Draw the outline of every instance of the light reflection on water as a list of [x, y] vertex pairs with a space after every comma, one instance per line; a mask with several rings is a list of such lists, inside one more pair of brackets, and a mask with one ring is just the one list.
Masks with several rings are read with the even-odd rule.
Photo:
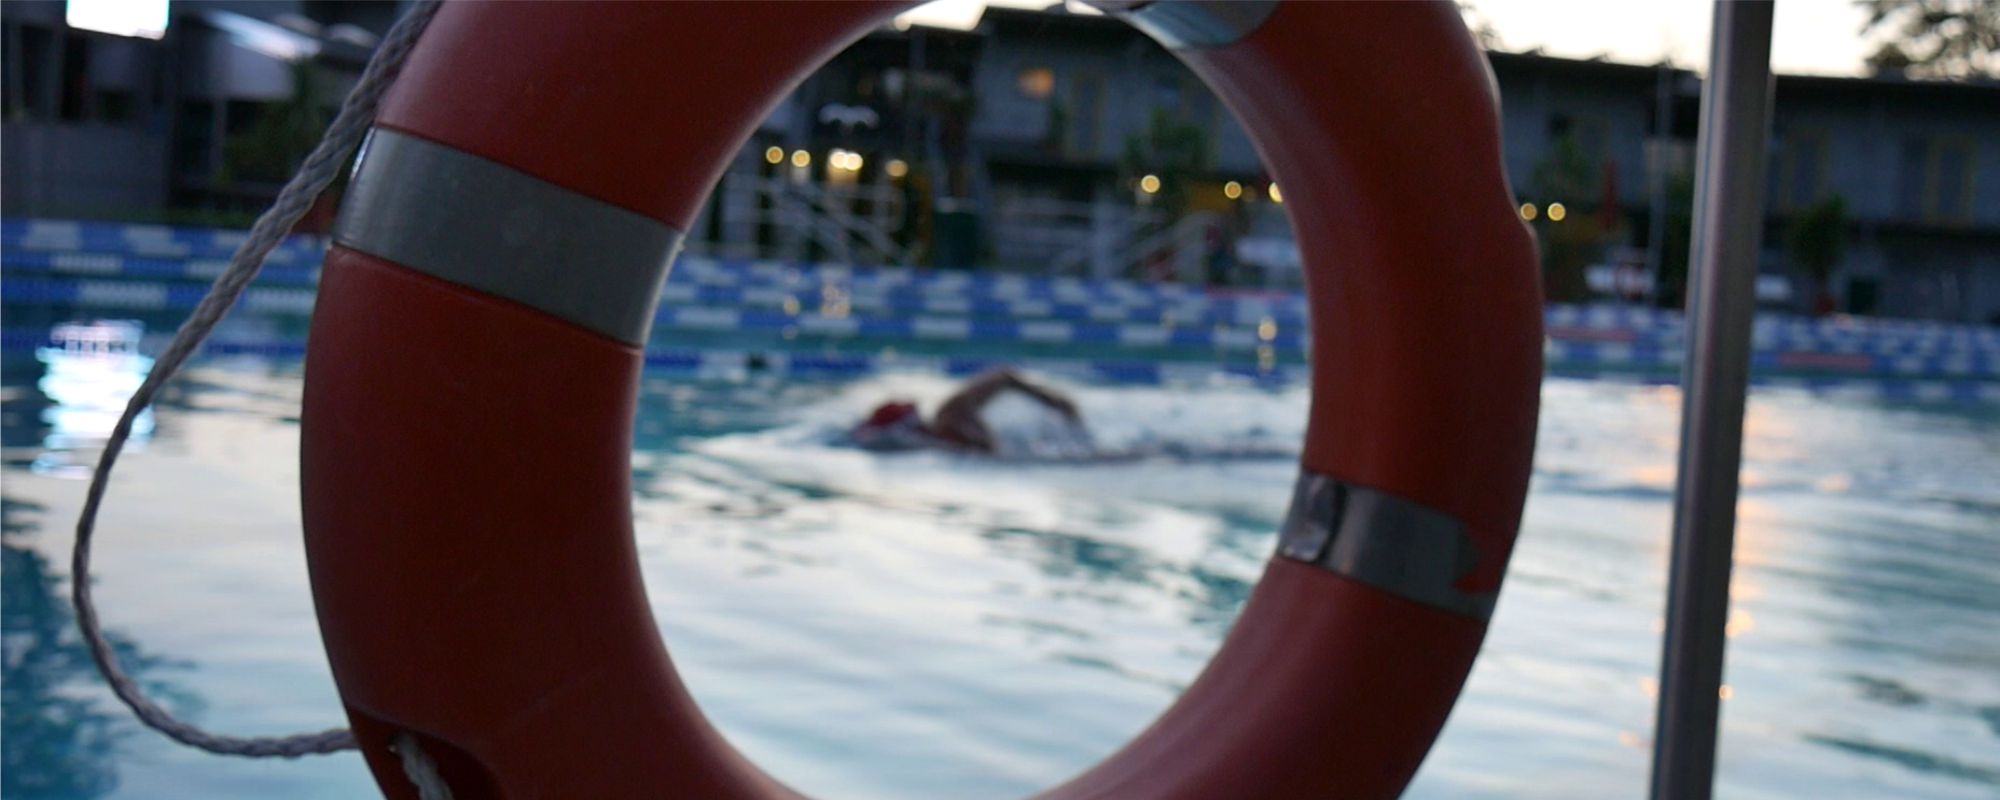
[[[895, 375], [849, 384], [693, 384], [654, 377], [645, 386], [634, 466], [640, 554], [667, 640], [695, 693], [739, 746], [801, 789], [836, 797], [1005, 797], [1039, 788], [1100, 758], [1156, 714], [1199, 669], [1245, 598], [1267, 552], [1295, 467], [1270, 451], [1300, 433], [1303, 389], [1073, 387], [1105, 447], [1265, 455], [1070, 465], [982, 461], [929, 453], [876, 456], [827, 445], [827, 436], [888, 394], [936, 400], [951, 384], [937, 375]], [[1879, 407], [1767, 392], [1752, 399], [1721, 762], [1724, 797], [1994, 797], [2000, 779], [2000, 511], [2000, 421], [1989, 412]], [[1416, 797], [1595, 797], [1639, 795], [1647, 769], [1678, 398], [1672, 390], [1556, 380], [1549, 387], [1525, 536], [1470, 688], [1410, 794]], [[266, 733], [328, 725], [338, 714], [312, 623], [296, 529], [297, 365], [232, 360], [202, 367], [163, 403], [152, 444], [122, 471], [103, 522], [101, 605], [142, 674], [178, 708], [222, 730]], [[97, 683], [69, 628], [63, 565], [82, 482], [28, 468], [51, 455], [48, 398], [9, 364], [6, 407], [5, 795], [9, 797], [357, 796], [370, 786], [354, 757], [254, 764], [186, 753], [132, 724]]]

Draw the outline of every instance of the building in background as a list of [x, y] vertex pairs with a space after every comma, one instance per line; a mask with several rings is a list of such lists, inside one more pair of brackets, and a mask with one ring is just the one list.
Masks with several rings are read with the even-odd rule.
[[[837, 56], [777, 108], [738, 155], [688, 239], [690, 248], [720, 255], [1003, 269], [1255, 286], [1295, 284], [1298, 265], [1280, 198], [1247, 136], [1214, 95], [1165, 50], [1120, 21], [1052, 10], [988, 9], [972, 31], [884, 27]], [[75, 5], [53, 0], [14, 0], [0, 5], [5, 38], [4, 213], [10, 215], [238, 222], [264, 205], [327, 117], [400, 7], [395, 0], [366, 2], [175, 0], [160, 39], [86, 31], [66, 23]], [[1774, 306], [1971, 322], [2000, 319], [2000, 83], [1779, 76], [1771, 146], [1764, 285]], [[1673, 306], [1685, 269], [1700, 79], [1689, 70], [1496, 52], [1490, 56], [1502, 97], [1505, 159], [1524, 217], [1542, 240], [1549, 297], [1573, 301], [1608, 292]], [[1842, 200], [1833, 266], [1815, 269], [1785, 245], [1795, 229], [1834, 198]]]
[[[172, 3], [11, 0], [0, 5], [0, 54], [4, 54], [4, 99], [0, 99], [0, 142], [6, 178], [0, 200], [9, 216], [239, 221], [268, 205], [295, 161], [318, 135], [310, 127], [323, 126], [400, 8], [395, 0], [176, 0]], [[146, 16], [155, 10], [165, 29], [108, 32], [70, 24], [73, 20], [118, 30], [118, 22]]]
[[[1809, 311], [1820, 287], [1786, 245], [1792, 227], [1819, 205], [1838, 197], [1845, 209], [1840, 227], [1844, 253], [1826, 287], [1834, 308], [1851, 313], [1993, 323], [2000, 314], [2000, 83], [1915, 81], [1899, 77], [1837, 78], [1780, 75], [1776, 79], [1766, 193], [1766, 249], [1761, 271], [1783, 288], [1778, 304]], [[1700, 80], [1690, 71], [1496, 52], [1490, 55], [1502, 95], [1505, 159], [1517, 196], [1543, 242], [1550, 296], [1578, 300], [1590, 291], [1583, 272], [1591, 266], [1615, 267], [1622, 262], [1661, 272], [1650, 289], [1674, 305], [1684, 279]], [[1562, 220], [1551, 213], [1553, 204], [1563, 204]]]
[[[1816, 204], [1837, 196], [1847, 209], [1847, 252], [1830, 284], [1841, 308], [1854, 313], [2000, 324], [2000, 83], [1912, 81], [1896, 77], [1851, 79], [1781, 76], [1777, 80], [1767, 202], [1773, 233], [1766, 241], [1782, 241], [1776, 230], [1799, 219]], [[1806, 279], [1798, 265], [1786, 265], [1795, 278]]]
[[[806, 257], [886, 253], [873, 242], [907, 242], [907, 261], [941, 267], [984, 265], [1106, 277], [1151, 277], [1203, 282], [1297, 282], [1297, 260], [1281, 210], [1247, 136], [1214, 95], [1163, 48], [1119, 21], [1098, 16], [989, 7], [971, 32], [920, 27], [878, 30], [835, 58], [807, 81], [767, 120], [721, 184], [690, 247], [726, 255]], [[826, 212], [800, 231], [801, 207]], [[857, 155], [861, 170], [844, 168]]]

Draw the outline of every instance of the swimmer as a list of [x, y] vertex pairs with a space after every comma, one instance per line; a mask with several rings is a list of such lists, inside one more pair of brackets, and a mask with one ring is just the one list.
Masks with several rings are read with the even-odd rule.
[[869, 417], [849, 431], [852, 442], [866, 449], [886, 451], [937, 448], [992, 454], [996, 449], [995, 437], [982, 418], [982, 412], [991, 401], [1009, 391], [1019, 392], [1061, 415], [1073, 426], [1081, 430], [1080, 414], [1072, 401], [1058, 392], [1030, 381], [1011, 370], [1002, 368], [986, 372], [968, 381], [943, 403], [929, 421], [925, 421], [913, 402], [891, 401], [879, 405]]

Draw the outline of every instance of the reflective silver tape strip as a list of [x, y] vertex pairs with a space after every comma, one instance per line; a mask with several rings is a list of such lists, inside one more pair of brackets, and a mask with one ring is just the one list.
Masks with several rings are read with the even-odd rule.
[[1280, 0], [1157, 0], [1130, 10], [1105, 9], [1108, 13], [1125, 20], [1166, 47], [1174, 49], [1210, 48], [1226, 46], [1242, 40], [1262, 25], [1273, 13]]
[[667, 225], [451, 147], [392, 130], [376, 129], [368, 137], [334, 232], [335, 242], [453, 283], [518, 302], [630, 344], [643, 345], [653, 319], [660, 289], [683, 235]]
[[1312, 564], [1405, 599], [1481, 620], [1490, 618], [1498, 593], [1467, 593], [1454, 584], [1477, 567], [1480, 553], [1457, 519], [1432, 509], [1373, 489], [1346, 484], [1330, 477], [1302, 471], [1297, 481], [1291, 507], [1279, 537], [1278, 556]]

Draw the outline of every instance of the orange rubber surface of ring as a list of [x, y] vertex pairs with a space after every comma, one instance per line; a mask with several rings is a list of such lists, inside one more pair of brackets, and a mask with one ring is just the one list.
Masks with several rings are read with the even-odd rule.
[[1542, 369], [1542, 304], [1532, 236], [1517, 217], [1503, 168], [1496, 92], [1488, 66], [1451, 3], [1285, 3], [1245, 42], [1185, 59], [1243, 121], [1264, 160], [1280, 178], [1305, 266], [1312, 329], [1313, 401], [1302, 463], [1307, 469], [1422, 503], [1461, 520], [1482, 552], [1479, 568], [1460, 587], [1473, 591], [1497, 590], [1518, 525], [1532, 458]]
[[[792, 793], [742, 758], [707, 722], [674, 672], [645, 599], [631, 539], [629, 455], [639, 352], [535, 311], [338, 247], [327, 259], [309, 348], [303, 433], [306, 536], [314, 592], [333, 672], [371, 768], [390, 797], [415, 797], [388, 744], [401, 732], [413, 732], [460, 797], [788, 798]], [[1531, 456], [1540, 369], [1540, 309], [1532, 246], [1506, 192], [1491, 77], [1451, 3], [1286, 3], [1245, 42], [1184, 56], [1240, 117], [1282, 185], [1306, 261], [1313, 313], [1314, 393], [1303, 466], [1425, 504], [1462, 520], [1484, 556], [1464, 589], [1497, 589], [1518, 520]], [[850, 4], [615, 4], [449, 3], [431, 25], [381, 116], [383, 125], [448, 144], [685, 229], [716, 178], [761, 117], [809, 71], [894, 9]], [[1274, 559], [1216, 658], [1174, 706], [1119, 754], [1048, 793], [1051, 798], [1392, 797], [1409, 781], [1443, 723], [1482, 640], [1485, 624], [1394, 597], [1311, 566]]]

